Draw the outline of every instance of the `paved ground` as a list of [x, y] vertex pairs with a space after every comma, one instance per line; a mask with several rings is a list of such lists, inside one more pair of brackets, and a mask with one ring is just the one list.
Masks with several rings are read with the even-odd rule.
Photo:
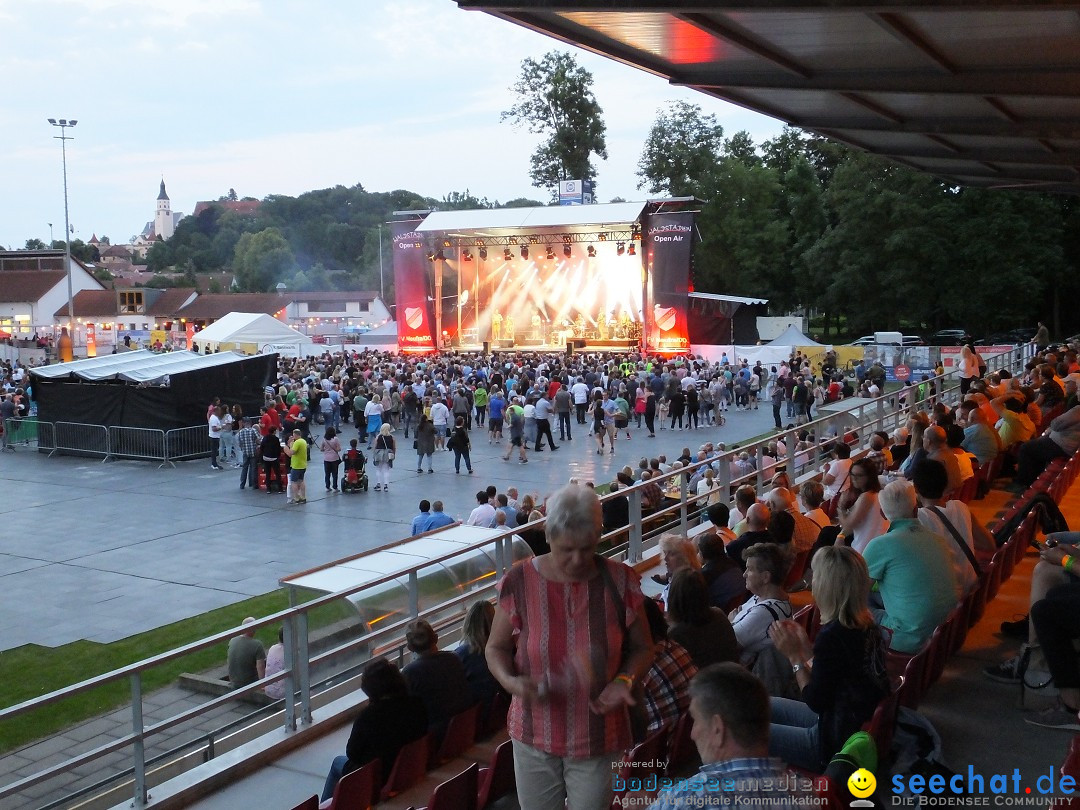
[[[452, 453], [437, 454], [434, 475], [416, 476], [410, 441], [398, 435], [402, 451], [393, 473], [391, 493], [325, 494], [319, 467], [309, 473], [309, 504], [288, 507], [283, 496], [240, 490], [238, 471], [213, 472], [205, 462], [183, 462], [175, 469], [158, 469], [150, 463], [121, 461], [107, 464], [73, 457], [49, 458], [21, 447], [14, 453], [0, 454], [0, 526], [0, 651], [31, 643], [54, 647], [79, 639], [109, 642], [275, 589], [279, 577], [403, 538], [420, 499], [443, 499], [451, 516], [466, 518], [474, 505], [474, 493], [490, 484], [548, 495], [572, 476], [603, 483], [625, 464], [636, 465], [640, 455], [665, 453], [673, 461], [688, 444], [693, 451], [705, 441], [736, 442], [770, 429], [771, 411], [729, 412], [725, 427], [659, 433], [649, 440], [644, 430], [633, 430], [634, 440], [617, 442], [615, 455], [598, 456], [583, 427], [556, 452], [531, 453], [528, 465], [503, 461], [481, 432], [474, 431], [474, 476], [453, 474]], [[356, 436], [349, 425], [344, 438]]]

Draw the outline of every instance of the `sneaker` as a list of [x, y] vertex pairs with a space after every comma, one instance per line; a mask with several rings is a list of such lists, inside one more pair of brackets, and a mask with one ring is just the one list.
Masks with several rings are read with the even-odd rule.
[[373, 490], [377, 492], [381, 490], [381, 486], [380, 484], [376, 484]]
[[1024, 615], [1021, 619], [1013, 621], [1006, 621], [1001, 623], [1000, 628], [1001, 635], [1026, 639], [1029, 634], [1029, 630], [1028, 617]]
[[1077, 716], [1077, 711], [1060, 703], [1024, 718], [1026, 723], [1047, 728], [1071, 731], [1080, 731], [1080, 721]]
[[431, 469], [430, 469], [426, 471], [429, 474], [433, 474], [433, 470]]
[[520, 459], [519, 462], [519, 464], [526, 464], [528, 463], [527, 459]]
[[1011, 684], [1019, 684], [1021, 681], [1020, 670], [1020, 666], [1024, 651], [996, 665], [983, 668], [983, 674], [989, 679], [998, 683]]

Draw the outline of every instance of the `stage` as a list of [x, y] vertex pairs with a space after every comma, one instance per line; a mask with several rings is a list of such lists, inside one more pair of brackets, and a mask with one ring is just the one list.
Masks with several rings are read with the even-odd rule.
[[551, 343], [526, 339], [518, 341], [506, 339], [483, 343], [459, 342], [454, 341], [450, 342], [450, 348], [465, 352], [489, 353], [494, 352], [532, 352], [544, 354], [558, 353], [563, 354], [599, 353], [628, 354], [637, 352], [641, 350], [640, 342], [632, 339], [615, 339], [605, 340], [571, 339], [567, 342]]

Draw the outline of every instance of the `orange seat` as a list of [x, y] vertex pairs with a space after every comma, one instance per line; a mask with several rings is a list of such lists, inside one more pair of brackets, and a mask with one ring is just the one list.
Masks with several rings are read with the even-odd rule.
[[317, 810], [319, 807], [319, 798], [316, 794], [312, 796], [300, 803], [294, 806], [293, 810]]
[[381, 774], [381, 761], [376, 759], [345, 775], [338, 781], [331, 799], [315, 806], [325, 810], [366, 810], [378, 802]]
[[497, 747], [487, 768], [481, 769], [478, 776], [477, 809], [483, 810], [502, 797], [514, 792], [516, 785], [513, 756], [512, 741], [507, 739]]
[[433, 765], [441, 764], [460, 756], [474, 744], [476, 737], [479, 704], [474, 704], [451, 718], [439, 749], [434, 758]]
[[450, 779], [438, 785], [432, 793], [425, 810], [477, 810], [477, 783], [478, 765], [474, 762], [464, 770]]
[[671, 776], [698, 760], [698, 753], [691, 737], [693, 726], [693, 717], [687, 712], [679, 716], [673, 729], [669, 746], [666, 775]]
[[433, 735], [428, 734], [406, 745], [400, 749], [392, 768], [380, 792], [381, 800], [385, 801], [408, 789], [420, 781], [425, 775]]

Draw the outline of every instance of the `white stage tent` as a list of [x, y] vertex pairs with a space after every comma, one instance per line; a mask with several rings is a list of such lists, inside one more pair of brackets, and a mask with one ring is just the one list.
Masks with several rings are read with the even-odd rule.
[[236, 350], [246, 354], [267, 354], [276, 353], [284, 356], [295, 357], [321, 354], [324, 349], [311, 341], [308, 337], [271, 316], [263, 313], [231, 312], [196, 334], [193, 339], [194, 345], [202, 352], [209, 346], [212, 351]]

